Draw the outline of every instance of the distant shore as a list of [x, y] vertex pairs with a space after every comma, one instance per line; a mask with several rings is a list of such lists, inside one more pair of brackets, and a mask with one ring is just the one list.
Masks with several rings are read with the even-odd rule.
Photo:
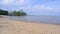
[[8, 19], [4, 18], [0, 18], [0, 26], [1, 30], [0, 28], [0, 33], [5, 34], [60, 34], [60, 25], [47, 24], [38, 23], [34, 23], [24, 22], [13, 20]]

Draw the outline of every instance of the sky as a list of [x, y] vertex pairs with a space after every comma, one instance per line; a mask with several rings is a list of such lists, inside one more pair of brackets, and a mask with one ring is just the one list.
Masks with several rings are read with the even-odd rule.
[[29, 15], [56, 15], [60, 16], [60, 0], [0, 0], [0, 9], [12, 11], [15, 10], [19, 10], [23, 9], [24, 11], [25, 12]]

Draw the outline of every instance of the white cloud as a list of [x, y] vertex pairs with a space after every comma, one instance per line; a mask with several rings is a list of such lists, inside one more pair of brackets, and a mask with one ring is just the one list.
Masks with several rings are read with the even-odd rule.
[[25, 0], [20, 0], [18, 1], [20, 4], [24, 4], [25, 2]]
[[54, 8], [49, 6], [43, 5], [36, 5], [32, 6], [28, 6], [28, 8], [26, 9], [33, 10], [60, 10], [60, 8]]
[[30, 1], [28, 0], [19, 0], [19, 4], [22, 5], [29, 5]]
[[[7, 5], [9, 4], [11, 6], [11, 5], [16, 6], [17, 5], [17, 6], [20, 6], [20, 9], [25, 9], [25, 10], [60, 10], [60, 8], [53, 8], [54, 7], [46, 6], [46, 5], [39, 5], [39, 4], [33, 5], [32, 7], [30, 4], [31, 4], [31, 1], [30, 0], [3, 0], [2, 2], [0, 2], [0, 4]], [[27, 7], [24, 6], [27, 5]], [[24, 5], [23, 7], [22, 5]], [[22, 6], [22, 7], [21, 7]]]
[[14, 0], [4, 0], [0, 3], [3, 4], [9, 4], [13, 3]]
[[10, 4], [11, 5], [22, 5], [30, 3], [29, 2], [29, 0], [2, 0], [4, 1], [0, 2], [1, 4], [6, 5]]
[[26, 1], [24, 0], [17, 0], [16, 2], [15, 0], [13, 4], [17, 5], [21, 5], [25, 4]]
[[39, 10], [60, 10], [60, 8], [54, 8], [49, 6], [41, 5], [36, 5], [32, 6], [28, 5], [27, 7], [20, 7], [20, 9], [28, 10], [32, 11]]
[[3, 0], [2, 3], [3, 4], [9, 5], [7, 4], [14, 5], [21, 5], [19, 6], [27, 4], [27, 7], [22, 6], [24, 7], [21, 8], [26, 9], [29, 10], [27, 9], [32, 10], [54, 10], [56, 8], [52, 8], [48, 6], [42, 5], [36, 4], [38, 5], [30, 6], [29, 2], [30, 3], [32, 3], [28, 0]]
[[35, 5], [33, 8], [36, 10], [53, 10], [53, 8], [49, 7], [50, 6], [40, 5]]

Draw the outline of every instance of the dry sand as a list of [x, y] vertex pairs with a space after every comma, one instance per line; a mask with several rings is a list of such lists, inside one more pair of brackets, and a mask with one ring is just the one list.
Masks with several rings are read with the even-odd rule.
[[22, 22], [14, 20], [12, 20], [4, 18], [0, 18], [0, 34], [60, 34], [60, 25], [47, 24], [37, 23], [32, 23], [26, 22]]

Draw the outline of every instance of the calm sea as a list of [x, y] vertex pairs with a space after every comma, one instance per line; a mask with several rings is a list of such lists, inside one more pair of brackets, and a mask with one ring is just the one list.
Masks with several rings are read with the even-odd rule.
[[42, 23], [51, 23], [60, 24], [60, 16], [4, 16], [10, 19], [21, 21], [30, 22]]

